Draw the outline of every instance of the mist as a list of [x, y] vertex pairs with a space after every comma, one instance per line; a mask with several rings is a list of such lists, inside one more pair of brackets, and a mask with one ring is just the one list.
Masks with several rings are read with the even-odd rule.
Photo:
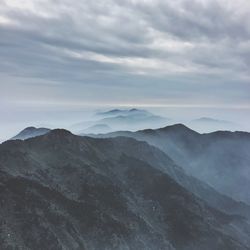
[[[53, 128], [64, 128], [72, 130], [72, 125], [79, 123], [90, 122], [95, 123], [98, 119], [95, 113], [102, 111], [106, 111], [117, 108], [122, 109], [130, 109], [132, 108], [145, 109], [156, 115], [159, 115], [169, 119], [165, 124], [161, 123], [154, 125], [154, 128], [177, 123], [182, 123], [197, 131], [202, 133], [215, 131], [218, 130], [229, 130], [233, 131], [237, 130], [242, 131], [250, 131], [250, 113], [249, 109], [222, 108], [200, 107], [171, 107], [125, 106], [113, 106], [109, 105], [84, 107], [79, 107], [67, 105], [55, 106], [51, 105], [43, 106], [34, 105], [33, 107], [22, 105], [18, 107], [13, 105], [7, 108], [3, 106], [0, 110], [1, 121], [0, 126], [0, 136], [1, 142], [10, 138], [25, 128], [29, 126]], [[191, 121], [202, 117], [206, 117], [231, 122], [227, 127], [225, 124], [195, 124]], [[146, 123], [139, 128], [142, 129], [146, 129], [152, 127]], [[123, 130], [122, 127], [116, 129], [119, 130]], [[132, 130], [136, 130], [136, 128], [131, 127]]]

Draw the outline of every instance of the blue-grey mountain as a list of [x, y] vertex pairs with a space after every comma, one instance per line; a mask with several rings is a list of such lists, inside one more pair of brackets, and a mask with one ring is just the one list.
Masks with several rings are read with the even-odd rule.
[[34, 137], [43, 135], [49, 132], [51, 130], [47, 128], [44, 128], [28, 127], [27, 127], [15, 136], [11, 138], [11, 140], [15, 140], [19, 139], [20, 140], [24, 140], [29, 138], [33, 138]]
[[148, 142], [148, 143], [157, 147], [167, 154], [178, 164], [184, 167], [187, 173], [194, 176], [207, 183], [219, 191], [237, 200], [250, 203], [250, 193], [247, 191], [250, 190], [250, 173], [249, 169], [250, 159], [250, 133], [244, 132], [237, 132], [221, 131], [205, 134], [198, 133], [180, 124], [169, 126], [155, 130], [149, 129], [136, 132], [117, 132], [101, 136], [105, 137], [126, 136], [131, 137]]
[[76, 136], [65, 130], [54, 130], [44, 135], [26, 140], [8, 141], [0, 145], [0, 188], [1, 206], [0, 243], [2, 249], [124, 249], [176, 249], [180, 250], [211, 249], [220, 250], [249, 249], [250, 241], [250, 228], [244, 215], [229, 213], [216, 209], [181, 185], [175, 179], [188, 179], [181, 167], [177, 166], [167, 155], [155, 147], [151, 146], [146, 143], [123, 137], [102, 139]]

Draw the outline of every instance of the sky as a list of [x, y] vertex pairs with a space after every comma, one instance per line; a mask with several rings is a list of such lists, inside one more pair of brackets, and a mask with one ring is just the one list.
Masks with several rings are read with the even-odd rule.
[[80, 0], [0, 0], [0, 115], [1, 119], [0, 132], [0, 140], [27, 123], [37, 122], [42, 123], [46, 118], [50, 120], [57, 114], [61, 121], [70, 116], [76, 118], [82, 110], [116, 107], [143, 107], [164, 109], [166, 113], [172, 108], [179, 110], [179, 115], [185, 115], [188, 109], [208, 110], [214, 110], [214, 116], [226, 115], [232, 120], [249, 123], [250, 107], [250, 0], [177, 0], [173, 1], [153, 0], [102, 0], [98, 1]]

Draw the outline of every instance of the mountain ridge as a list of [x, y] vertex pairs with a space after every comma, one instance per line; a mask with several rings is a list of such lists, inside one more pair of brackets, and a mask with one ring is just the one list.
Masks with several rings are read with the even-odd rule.
[[237, 131], [233, 132], [229, 131], [218, 131], [210, 133], [205, 133], [201, 134], [190, 129], [183, 125], [174, 125], [158, 129], [152, 130], [140, 130], [136, 132], [127, 132], [122, 131], [101, 135], [98, 137], [107, 137], [126, 136], [145, 141], [152, 145], [157, 147], [168, 155], [178, 164], [185, 167], [185, 170], [190, 174], [206, 182], [220, 192], [232, 197], [239, 201], [244, 201], [250, 203], [250, 197], [245, 188], [250, 182], [250, 177], [248, 167], [250, 160], [250, 133], [242, 131]]
[[[137, 141], [132, 138], [97, 139], [89, 137], [79, 137], [65, 130], [58, 129], [41, 136], [22, 141], [9, 141], [0, 145], [0, 166], [1, 198], [4, 202], [0, 214], [5, 223], [1, 225], [0, 242], [3, 246], [21, 246], [25, 248], [50, 249], [72, 248], [87, 249], [179, 249], [242, 249], [248, 249], [247, 244], [250, 240], [247, 234], [247, 224], [236, 216], [226, 214], [212, 208], [205, 202], [181, 186], [171, 177], [172, 171], [181, 171], [170, 158], [158, 149], [151, 146], [144, 142]], [[17, 221], [13, 229], [12, 220]], [[11, 242], [7, 238], [10, 231]]]
[[50, 129], [41, 127], [42, 128], [37, 128], [33, 126], [29, 126], [31, 127], [27, 127], [21, 131], [15, 136], [9, 139], [12, 140], [23, 140], [34, 137], [46, 134], [47, 133], [51, 130]]

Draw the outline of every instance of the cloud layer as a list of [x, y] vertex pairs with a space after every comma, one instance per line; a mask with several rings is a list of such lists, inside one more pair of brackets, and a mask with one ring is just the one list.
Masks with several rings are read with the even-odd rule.
[[150, 0], [102, 0], [98, 1], [76, 0], [8, 0], [0, 2], [0, 100], [7, 102], [22, 102], [41, 103], [48, 102], [90, 104], [124, 104], [159, 105], [193, 105], [249, 107], [250, 103], [250, 2], [246, 0], [180, 0], [172, 1]]

